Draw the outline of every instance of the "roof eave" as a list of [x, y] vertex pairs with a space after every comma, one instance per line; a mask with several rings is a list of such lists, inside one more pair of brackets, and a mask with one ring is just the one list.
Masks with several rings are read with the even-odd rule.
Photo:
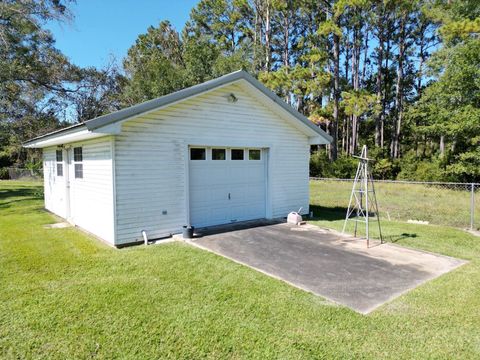
[[67, 129], [70, 131], [57, 132], [33, 139], [23, 144], [22, 143], [23, 147], [28, 148], [43, 148], [71, 143], [81, 141], [88, 140], [103, 136], [110, 135], [105, 133], [97, 133], [89, 131], [86, 127], [82, 126], [83, 127], [77, 127], [73, 129]]

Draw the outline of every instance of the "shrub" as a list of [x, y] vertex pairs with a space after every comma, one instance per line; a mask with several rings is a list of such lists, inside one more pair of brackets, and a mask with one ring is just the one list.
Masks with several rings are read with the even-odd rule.
[[445, 181], [445, 172], [443, 169], [441, 162], [437, 159], [426, 160], [422, 160], [406, 157], [400, 162], [401, 170], [397, 177], [399, 179], [403, 180], [426, 181]]
[[4, 167], [5, 168], [0, 168], [0, 180], [8, 180], [10, 178], [9, 175], [8, 168]]
[[313, 153], [310, 159], [310, 176], [315, 177], [340, 178], [353, 178], [356, 172], [358, 160], [349, 156], [343, 155], [339, 156], [337, 160], [332, 162], [328, 158], [327, 154], [323, 151], [320, 151]]
[[317, 151], [311, 155], [310, 160], [310, 177], [331, 177], [331, 164], [327, 156], [324, 151]]
[[373, 163], [372, 167], [373, 177], [376, 179], [382, 179], [382, 180], [395, 178], [395, 174], [397, 169], [396, 165], [389, 159], [387, 159], [383, 158]]
[[345, 155], [341, 155], [336, 161], [332, 162], [332, 167], [333, 177], [338, 178], [343, 178], [347, 179], [354, 178], [355, 176], [358, 165], [358, 159]]

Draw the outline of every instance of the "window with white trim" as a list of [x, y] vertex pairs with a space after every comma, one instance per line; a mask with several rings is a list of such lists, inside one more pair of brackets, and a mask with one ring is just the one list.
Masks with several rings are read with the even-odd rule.
[[204, 148], [190, 148], [190, 160], [206, 160], [206, 149]]
[[244, 160], [244, 149], [231, 149], [231, 160]]
[[56, 150], [56, 173], [59, 177], [63, 176], [63, 152], [60, 148], [59, 150]]
[[249, 160], [261, 160], [261, 150], [257, 149], [250, 149], [249, 152]]
[[216, 148], [212, 149], [212, 160], [226, 160], [226, 149], [219, 148]]
[[82, 179], [83, 177], [83, 152], [82, 147], [76, 147], [72, 150], [74, 150], [74, 175], [76, 179]]

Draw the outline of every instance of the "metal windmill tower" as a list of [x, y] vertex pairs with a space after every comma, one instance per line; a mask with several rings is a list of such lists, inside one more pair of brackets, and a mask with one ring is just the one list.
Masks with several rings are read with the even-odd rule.
[[[342, 233], [344, 233], [348, 221], [355, 221], [354, 234], [356, 238], [357, 232], [358, 222], [365, 223], [367, 246], [368, 248], [370, 239], [369, 232], [369, 225], [373, 215], [374, 219], [378, 224], [379, 232], [381, 243], [383, 243], [378, 207], [374, 186], [373, 177], [369, 169], [369, 161], [367, 151], [367, 146], [363, 145], [360, 156], [353, 156], [359, 159], [359, 162], [352, 190]], [[351, 214], [355, 214], [353, 218]]]

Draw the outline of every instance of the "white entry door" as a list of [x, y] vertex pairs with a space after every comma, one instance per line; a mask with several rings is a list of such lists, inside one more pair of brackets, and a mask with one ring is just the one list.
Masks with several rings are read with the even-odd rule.
[[266, 211], [266, 167], [265, 150], [249, 148], [199, 147], [190, 147], [189, 154], [190, 222], [193, 226], [200, 227], [264, 218]]

